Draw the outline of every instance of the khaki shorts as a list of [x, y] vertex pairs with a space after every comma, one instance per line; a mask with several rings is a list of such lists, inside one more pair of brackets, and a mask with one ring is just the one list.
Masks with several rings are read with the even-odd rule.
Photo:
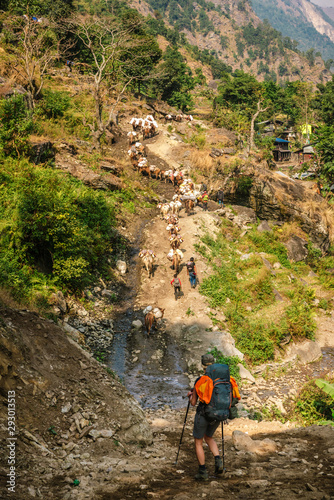
[[196, 439], [203, 439], [204, 435], [208, 437], [213, 437], [213, 435], [216, 430], [219, 426], [220, 422], [218, 421], [211, 422], [211, 423], [207, 421], [205, 417], [197, 410], [196, 413], [194, 423], [193, 433], [193, 437]]

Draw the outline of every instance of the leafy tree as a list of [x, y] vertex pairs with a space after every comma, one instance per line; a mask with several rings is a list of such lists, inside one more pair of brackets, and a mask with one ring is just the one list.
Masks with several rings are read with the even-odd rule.
[[45, 17], [49, 20], [53, 20], [63, 18], [68, 16], [74, 11], [73, 0], [7, 0], [3, 8], [4, 10], [8, 10], [17, 15], [23, 15], [29, 13], [30, 16], [35, 16], [39, 18]]
[[315, 62], [315, 56], [316, 58], [315, 50], [314, 48], [310, 48], [310, 49], [306, 51], [305, 56], [311, 67], [313, 67]]
[[334, 77], [332, 77], [332, 80], [325, 85], [321, 84], [318, 85], [318, 91], [315, 97], [314, 104], [315, 108], [319, 110], [321, 118], [323, 119], [326, 124], [330, 124], [334, 122]]
[[254, 76], [251, 75], [238, 70], [234, 73], [234, 77], [226, 76], [226, 80], [219, 88], [219, 94], [216, 100], [216, 105], [229, 106], [235, 110], [243, 111], [249, 119], [254, 110], [256, 110], [257, 104], [262, 94], [262, 84], [256, 80]]
[[[101, 139], [115, 122], [115, 111], [125, 91], [129, 85], [136, 82], [148, 80], [151, 78], [150, 71], [160, 54], [157, 44], [145, 33], [142, 22], [137, 13], [133, 14], [127, 12], [121, 20], [114, 16], [105, 16], [101, 18], [94, 16], [77, 16], [68, 23], [68, 28], [78, 40], [79, 44], [85, 48], [91, 61], [89, 71], [93, 77], [92, 90], [95, 106], [95, 113], [93, 122], [87, 124], [90, 129], [94, 144], [97, 149], [101, 149]], [[115, 95], [115, 99], [106, 118], [103, 113], [105, 105], [105, 94], [106, 88], [105, 83]]]
[[168, 47], [163, 57], [164, 61], [160, 66], [160, 76], [157, 77], [152, 87], [154, 92], [160, 96], [162, 100], [166, 101], [171, 105], [180, 108], [184, 111], [190, 110], [193, 106], [193, 102], [189, 91], [193, 89], [196, 83], [192, 75], [191, 69], [186, 64], [183, 57], [178, 50]]

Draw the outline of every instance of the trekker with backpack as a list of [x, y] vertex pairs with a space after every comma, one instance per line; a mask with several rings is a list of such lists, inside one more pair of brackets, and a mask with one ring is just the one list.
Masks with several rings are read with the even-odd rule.
[[207, 192], [205, 191], [202, 196], [201, 199], [202, 204], [203, 208], [203, 210], [207, 211], [208, 209], [208, 204], [209, 198]]
[[196, 286], [197, 276], [197, 272], [195, 262], [193, 257], [191, 257], [189, 262], [186, 265], [187, 269], [187, 273], [189, 277], [191, 288], [195, 288]]
[[[201, 481], [207, 481], [209, 477], [205, 464], [205, 455], [203, 447], [203, 438], [215, 458], [215, 474], [222, 474], [224, 471], [224, 445], [223, 424], [229, 418], [235, 418], [236, 415], [231, 412], [231, 406], [235, 405], [240, 397], [236, 383], [234, 379], [230, 377], [229, 369], [228, 365], [215, 363], [214, 358], [212, 354], [204, 354], [201, 359], [205, 374], [197, 379], [194, 387], [188, 394], [190, 405], [195, 406], [199, 399], [194, 422], [193, 435], [195, 442], [195, 450], [199, 466], [198, 472], [195, 476], [195, 479]], [[213, 436], [220, 423], [222, 423], [222, 439], [223, 461], [220, 455], [217, 444]]]
[[174, 276], [171, 282], [171, 285], [174, 286], [174, 291], [175, 299], [176, 301], [181, 292], [181, 283], [180, 279], [179, 279], [177, 274], [174, 274]]
[[217, 200], [219, 204], [220, 207], [224, 207], [224, 192], [222, 187], [218, 190], [217, 195]]

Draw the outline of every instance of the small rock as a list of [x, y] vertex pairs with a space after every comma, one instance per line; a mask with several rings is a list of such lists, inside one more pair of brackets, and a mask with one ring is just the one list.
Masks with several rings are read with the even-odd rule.
[[251, 488], [264, 488], [268, 487], [270, 483], [269, 482], [268, 480], [264, 480], [258, 479], [260, 480], [255, 480], [247, 481], [247, 486]]
[[250, 253], [249, 254], [245, 254], [241, 255], [240, 260], [245, 261], [243, 260], [247, 260], [254, 254]]
[[140, 330], [143, 326], [143, 325], [142, 321], [138, 320], [134, 320], [132, 323], [132, 327], [136, 330]]
[[260, 223], [260, 224], [257, 228], [257, 229], [259, 232], [263, 232], [267, 231], [271, 232], [272, 230], [269, 225], [267, 221], [265, 220]]
[[280, 293], [275, 289], [273, 289], [273, 292], [275, 296], [275, 300], [278, 301], [282, 301], [284, 300]]
[[121, 260], [117, 260], [116, 265], [117, 270], [118, 270], [121, 275], [125, 275], [127, 271], [127, 266], [126, 262]]
[[246, 379], [252, 382], [253, 383], [257, 382], [256, 381], [252, 374], [240, 363], [236, 366], [238, 366], [240, 374], [240, 376], [242, 379]]
[[281, 268], [282, 267], [280, 263], [279, 262], [275, 262], [273, 265], [273, 268], [276, 269], [276, 270]]
[[71, 410], [72, 406], [70, 402], [68, 402], [61, 408], [61, 412], [63, 413], [67, 413]]

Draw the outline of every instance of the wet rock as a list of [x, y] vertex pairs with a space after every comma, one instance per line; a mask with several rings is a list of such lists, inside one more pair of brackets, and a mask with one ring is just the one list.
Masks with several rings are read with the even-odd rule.
[[288, 358], [292, 359], [297, 358], [303, 364], [312, 363], [318, 359], [322, 356], [322, 352], [319, 344], [314, 341], [307, 340], [303, 342], [298, 344], [294, 344], [289, 347], [287, 352]]
[[33, 142], [31, 145], [31, 151], [30, 158], [33, 163], [38, 164], [42, 162], [46, 162], [47, 160], [54, 159], [55, 155], [55, 152], [53, 148], [53, 144], [49, 141], [41, 141], [37, 142]]
[[252, 374], [240, 363], [236, 366], [238, 366], [240, 374], [240, 377], [243, 379], [249, 380], [250, 382], [255, 383], [256, 381]]
[[306, 247], [307, 243], [307, 241], [300, 237], [296, 235], [293, 235], [286, 244], [287, 249], [288, 253], [288, 258], [295, 262], [304, 261], [308, 254], [308, 251]]
[[265, 220], [260, 223], [260, 224], [257, 228], [258, 231], [260, 232], [264, 232], [268, 231], [271, 232], [272, 230], [267, 221]]
[[127, 266], [126, 262], [121, 260], [117, 260], [116, 265], [117, 270], [119, 271], [121, 275], [125, 275], [127, 271]]
[[134, 320], [132, 323], [132, 327], [136, 330], [140, 330], [143, 326], [143, 325], [142, 321], [138, 320]]

